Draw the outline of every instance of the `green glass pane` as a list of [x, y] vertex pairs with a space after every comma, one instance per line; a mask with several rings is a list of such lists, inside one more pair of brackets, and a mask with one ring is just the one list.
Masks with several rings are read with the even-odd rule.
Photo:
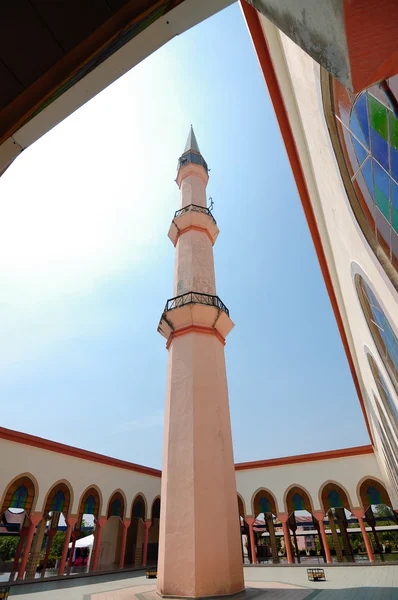
[[390, 111], [389, 115], [390, 129], [390, 140], [393, 147], [398, 150], [398, 121]]
[[388, 221], [390, 221], [390, 209], [389, 200], [379, 188], [375, 184], [375, 196], [376, 204], [380, 211], [381, 211]]
[[394, 230], [398, 233], [398, 210], [393, 207], [392, 208], [392, 226]]
[[377, 100], [373, 97], [369, 95], [368, 97], [369, 101], [369, 106], [370, 118], [371, 126], [388, 142], [387, 119], [387, 108], [383, 105]]

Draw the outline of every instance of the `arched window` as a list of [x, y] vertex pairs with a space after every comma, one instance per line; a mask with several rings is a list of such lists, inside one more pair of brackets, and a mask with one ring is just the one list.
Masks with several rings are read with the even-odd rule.
[[300, 494], [296, 493], [292, 496], [292, 502], [293, 510], [296, 511], [301, 510], [305, 510], [305, 502], [303, 498]]
[[375, 487], [371, 486], [366, 489], [366, 494], [368, 501], [370, 505], [375, 505], [382, 504], [382, 500], [380, 491]]
[[85, 514], [94, 514], [95, 510], [95, 499], [93, 495], [89, 495], [91, 496], [88, 496], [85, 502], [83, 512]]
[[381, 400], [387, 414], [389, 418], [393, 429], [398, 437], [398, 410], [396, 405], [378, 368], [375, 361], [372, 356], [368, 354], [368, 360]]
[[[355, 215], [367, 240], [372, 247], [393, 283], [398, 286], [398, 123], [384, 94], [376, 84], [358, 95], [351, 94], [346, 88], [335, 79], [323, 74], [323, 92], [326, 117], [339, 166], [349, 199]], [[398, 75], [388, 81], [396, 97], [398, 92]]]
[[60, 490], [58, 491], [57, 491], [52, 500], [50, 510], [54, 512], [63, 512], [65, 504], [65, 497], [64, 493]]
[[342, 499], [338, 491], [336, 490], [331, 490], [328, 494], [327, 499], [328, 497], [329, 508], [334, 508], [343, 507], [343, 504]]
[[355, 278], [355, 282], [360, 302], [371, 334], [379, 353], [390, 376], [393, 385], [398, 393], [398, 339], [388, 319], [374, 293], [369, 286], [361, 276], [357, 274]]
[[26, 505], [28, 497], [28, 492], [27, 488], [23, 485], [21, 485], [14, 492], [9, 506], [12, 508], [24, 509]]
[[142, 501], [140, 500], [136, 502], [134, 509], [134, 515], [132, 515], [136, 518], [143, 518], [144, 512], [144, 506]]
[[120, 517], [121, 515], [121, 502], [117, 497], [113, 502], [111, 506], [111, 516], [116, 516]]

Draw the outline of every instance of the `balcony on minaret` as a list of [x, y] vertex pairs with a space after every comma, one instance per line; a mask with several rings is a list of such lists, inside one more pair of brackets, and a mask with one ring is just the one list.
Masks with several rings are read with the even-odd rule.
[[208, 236], [213, 246], [219, 233], [216, 221], [213, 216], [210, 210], [206, 207], [194, 204], [190, 204], [175, 212], [175, 214], [169, 230], [168, 236], [175, 247], [179, 237], [188, 227], [193, 228], [199, 228], [196, 230], [204, 230]]

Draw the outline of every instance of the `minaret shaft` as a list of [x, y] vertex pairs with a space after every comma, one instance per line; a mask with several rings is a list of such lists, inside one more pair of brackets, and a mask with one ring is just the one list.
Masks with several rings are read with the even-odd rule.
[[166, 396], [158, 571], [158, 592], [163, 596], [199, 597], [235, 594], [244, 587], [240, 531], [229, 407], [227, 379], [224, 351], [225, 337], [233, 326], [227, 309], [216, 295], [213, 253], [212, 246], [219, 232], [213, 217], [206, 208], [207, 166], [200, 152], [192, 129], [186, 149], [181, 159], [177, 179], [181, 192], [181, 206], [187, 210], [175, 215], [169, 235], [176, 247], [174, 298], [168, 301], [158, 329], [168, 340], [167, 345], [169, 349]]

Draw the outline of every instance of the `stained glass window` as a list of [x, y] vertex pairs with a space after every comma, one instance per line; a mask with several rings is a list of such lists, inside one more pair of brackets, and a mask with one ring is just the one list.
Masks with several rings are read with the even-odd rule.
[[395, 388], [398, 394], [398, 338], [374, 293], [361, 276], [357, 275], [356, 279], [356, 283], [362, 307], [371, 333], [379, 353], [388, 372]]
[[95, 499], [93, 495], [89, 495], [91, 496], [88, 496], [85, 502], [83, 512], [85, 514], [94, 514], [95, 510]]
[[373, 357], [368, 354], [368, 361], [373, 374], [382, 403], [389, 418], [392, 426], [397, 436], [398, 436], [398, 410], [396, 405], [391, 395], [384, 379], [379, 370]]
[[54, 512], [61, 512], [64, 510], [65, 502], [65, 496], [63, 492], [59, 490], [54, 496], [51, 503], [50, 510]]
[[336, 490], [332, 490], [328, 493], [328, 497], [329, 507], [332, 508], [343, 507], [343, 504], [342, 499], [338, 491]]
[[111, 506], [111, 516], [121, 516], [121, 503], [119, 499], [117, 497], [113, 502]]
[[271, 506], [269, 500], [264, 496], [262, 496], [259, 501], [259, 504], [261, 512], [266, 513], [271, 512]]
[[28, 497], [28, 492], [27, 488], [23, 485], [21, 485], [21, 486], [17, 488], [12, 497], [10, 504], [10, 508], [16, 508], [23, 509], [25, 508]]
[[[377, 398], [374, 395], [374, 398], [380, 422], [376, 418], [374, 413], [372, 410], [373, 420], [377, 432], [381, 442], [383, 454], [385, 459], [385, 463], [390, 477], [390, 481], [397, 495], [398, 495], [398, 464], [397, 460], [398, 454], [398, 447], [389, 424]], [[380, 425], [381, 422], [382, 428]]]
[[292, 501], [293, 509], [294, 511], [299, 510], [305, 510], [305, 503], [303, 498], [300, 494], [296, 493], [292, 496]]
[[136, 501], [134, 512], [134, 517], [139, 518], [143, 518], [144, 510], [143, 502], [139, 501], [137, 503]]
[[375, 505], [382, 504], [382, 499], [380, 491], [375, 487], [374, 486], [370, 486], [366, 491], [366, 495], [368, 499], [369, 503], [369, 505]]
[[[348, 172], [348, 181], [351, 180], [350, 191], [346, 183], [349, 198], [356, 197], [361, 217], [353, 204], [354, 211], [366, 236], [374, 249], [381, 246], [387, 259], [398, 270], [398, 123], [384, 94], [376, 84], [355, 97], [336, 80], [331, 83], [336, 132], [339, 139], [341, 151], [337, 153], [340, 165]], [[398, 92], [398, 75], [388, 80], [394, 92]], [[363, 228], [363, 219], [367, 222], [368, 227]]]

